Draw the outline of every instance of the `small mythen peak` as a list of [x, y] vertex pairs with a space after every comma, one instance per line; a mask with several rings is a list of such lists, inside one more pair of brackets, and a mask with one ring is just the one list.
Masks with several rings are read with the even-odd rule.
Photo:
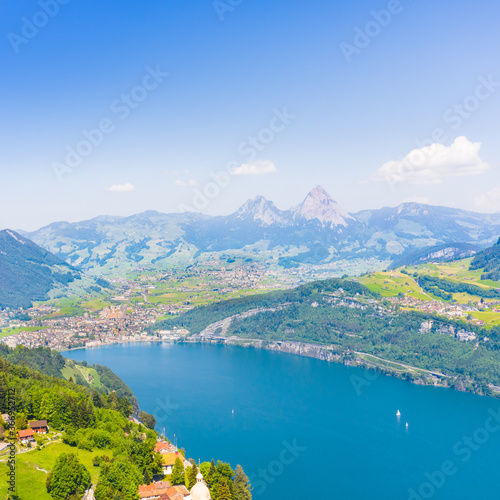
[[336, 226], [338, 225], [347, 226], [347, 220], [353, 219], [344, 209], [334, 201], [326, 190], [321, 186], [317, 186], [310, 191], [303, 202], [293, 210], [296, 219], [313, 220], [319, 220], [323, 226]]

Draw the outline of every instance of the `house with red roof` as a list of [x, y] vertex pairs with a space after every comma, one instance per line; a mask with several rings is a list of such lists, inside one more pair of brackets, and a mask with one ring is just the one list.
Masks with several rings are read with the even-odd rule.
[[35, 442], [34, 435], [34, 431], [31, 429], [24, 429], [26, 430], [21, 430], [17, 432], [18, 441], [22, 444], [24, 445], [28, 443], [29, 442]]
[[175, 453], [177, 450], [175, 446], [170, 443], [165, 442], [161, 441], [158, 441], [155, 446], [154, 451], [156, 453], [164, 454], [167, 453]]
[[141, 500], [155, 500], [160, 499], [161, 496], [166, 495], [168, 490], [171, 486], [168, 480], [164, 482], [160, 481], [158, 482], [154, 482], [149, 485], [140, 485], [138, 493]]

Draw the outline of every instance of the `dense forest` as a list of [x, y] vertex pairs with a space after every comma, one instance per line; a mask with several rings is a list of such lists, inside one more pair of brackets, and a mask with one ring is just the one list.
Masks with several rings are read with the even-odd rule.
[[30, 307], [34, 301], [43, 301], [49, 299], [48, 292], [56, 286], [66, 285], [76, 279], [81, 279], [81, 274], [77, 270], [31, 241], [12, 231], [6, 230], [0, 232], [0, 308], [11, 307]]
[[414, 275], [415, 280], [427, 293], [431, 293], [445, 300], [449, 300], [453, 299], [453, 293], [466, 293], [484, 298], [500, 298], [500, 290], [489, 288], [486, 289], [474, 284], [466, 283], [460, 283], [442, 278], [425, 275], [420, 275], [416, 272]]
[[[100, 394], [98, 391], [80, 386], [73, 382], [40, 373], [25, 366], [16, 365], [0, 357], [0, 409], [2, 414], [8, 412], [8, 388], [15, 388], [16, 418], [15, 424], [17, 429], [26, 428], [27, 421], [47, 419], [52, 430], [64, 431], [63, 441], [76, 449], [95, 450], [106, 448], [108, 455], [111, 449], [111, 456], [102, 460], [100, 474], [95, 493], [96, 500], [123, 499], [136, 499], [139, 484], [151, 482], [153, 475], [161, 471], [160, 460], [155, 454], [156, 433], [128, 420], [133, 410], [129, 399], [119, 397], [113, 392], [108, 395]], [[70, 478], [51, 475], [48, 487], [57, 493], [58, 483], [68, 482]], [[126, 469], [128, 474], [120, 476], [116, 471]], [[67, 467], [61, 469], [64, 474]]]
[[[45, 347], [39, 347], [31, 349], [19, 346], [14, 349], [9, 348], [4, 344], [0, 344], [0, 356], [5, 360], [17, 365], [21, 365], [46, 375], [62, 379], [62, 370], [65, 366], [67, 361], [59, 352], [51, 350]], [[139, 406], [137, 400], [131, 389], [113, 372], [107, 366], [95, 365], [93, 367], [98, 373], [106, 393], [110, 393], [114, 391], [119, 398], [127, 398], [131, 403], [135, 414], [138, 414]], [[76, 381], [80, 385], [89, 386], [80, 376]], [[87, 366], [87, 362], [83, 361], [81, 366]]]

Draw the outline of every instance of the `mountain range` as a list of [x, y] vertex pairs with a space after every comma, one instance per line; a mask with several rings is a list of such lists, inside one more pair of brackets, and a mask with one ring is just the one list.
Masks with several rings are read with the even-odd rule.
[[451, 208], [414, 203], [404, 203], [397, 207], [348, 213], [319, 185], [311, 191], [299, 205], [288, 210], [279, 210], [272, 201], [260, 196], [246, 202], [235, 212], [227, 216], [209, 216], [197, 213], [167, 214], [150, 211], [128, 217], [104, 216], [76, 223], [57, 222], [23, 235], [74, 267], [102, 275], [126, 269], [158, 267], [181, 263], [185, 264], [233, 255], [239, 255], [256, 260], [272, 261], [287, 267], [303, 264], [325, 264], [341, 261], [371, 261], [374, 267], [387, 267], [396, 262], [404, 263], [406, 259], [450, 258], [456, 255], [471, 255], [493, 244], [500, 234], [500, 214], [483, 214]]

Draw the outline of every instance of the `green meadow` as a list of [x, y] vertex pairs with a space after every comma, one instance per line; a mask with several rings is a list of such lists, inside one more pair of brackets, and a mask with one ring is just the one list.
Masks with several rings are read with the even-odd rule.
[[[99, 472], [99, 468], [92, 465], [93, 457], [98, 456], [107, 455], [111, 456], [112, 452], [108, 450], [99, 450], [91, 452], [79, 449], [60, 442], [53, 442], [45, 445], [42, 450], [36, 449], [18, 454], [16, 457], [17, 473], [17, 494], [20, 499], [27, 498], [35, 498], [38, 500], [53, 500], [46, 490], [45, 483], [47, 476], [47, 472], [50, 472], [54, 466], [58, 456], [63, 453], [72, 453], [77, 455], [82, 463], [90, 473], [92, 478], [92, 483], [96, 484]], [[2, 479], [0, 483], [0, 498], [6, 498], [8, 491], [5, 483]], [[0, 463], [0, 475], [6, 478], [7, 467], [5, 463]]]

